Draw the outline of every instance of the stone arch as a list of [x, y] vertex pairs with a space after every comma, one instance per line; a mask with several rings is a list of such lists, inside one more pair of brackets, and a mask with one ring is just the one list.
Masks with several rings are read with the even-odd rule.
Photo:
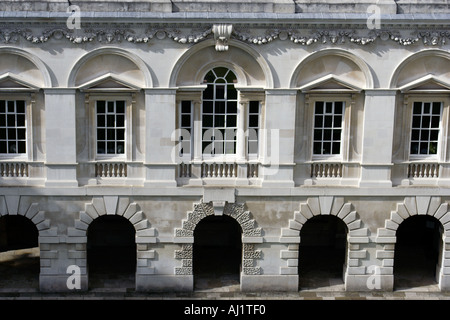
[[318, 215], [333, 215], [342, 220], [345, 224], [348, 230], [347, 239], [347, 270], [344, 270], [346, 275], [359, 275], [365, 273], [365, 266], [362, 265], [362, 261], [367, 255], [367, 250], [360, 246], [369, 243], [368, 229], [363, 227], [363, 224], [351, 203], [346, 203], [343, 197], [325, 196], [316, 197], [308, 198], [306, 202], [300, 204], [300, 210], [294, 212], [294, 218], [289, 221], [289, 227], [282, 229], [280, 241], [284, 243], [288, 243], [288, 250], [282, 251], [280, 256], [287, 261], [287, 266], [280, 268], [280, 274], [298, 274], [298, 268], [297, 263], [299, 256], [300, 232], [304, 224], [311, 218]]
[[[68, 77], [67, 82], [67, 87], [78, 87], [84, 84], [107, 75], [112, 74], [128, 83], [132, 84], [136, 86], [149, 88], [153, 86], [152, 77], [148, 66], [140, 57], [124, 49], [113, 47], [106, 47], [93, 50], [81, 57], [73, 66]], [[104, 58], [105, 62], [100, 64], [95, 62]], [[113, 59], [118, 59], [122, 63], [115, 63]], [[100, 67], [94, 67], [89, 65], [100, 65]]]
[[441, 197], [421, 196], [406, 197], [402, 203], [397, 203], [396, 210], [391, 212], [390, 219], [385, 220], [385, 228], [378, 228], [376, 242], [382, 245], [384, 249], [376, 251], [376, 258], [381, 260], [382, 266], [381, 274], [385, 274], [393, 276], [393, 270], [396, 238], [396, 232], [400, 224], [409, 217], [417, 215], [428, 215], [434, 217], [441, 223], [444, 230], [442, 238], [443, 242], [443, 248], [441, 266], [441, 273], [439, 276], [439, 286], [441, 290], [450, 290], [450, 271], [443, 267], [450, 264], [450, 251], [447, 247], [450, 240], [448, 236], [450, 229], [450, 212], [448, 203], [442, 202]]
[[31, 220], [36, 227], [39, 233], [39, 237], [41, 238], [53, 235], [56, 235], [56, 228], [50, 228], [50, 220], [45, 218], [45, 212], [40, 210], [40, 206], [39, 203], [32, 203], [28, 206], [24, 206], [20, 205], [21, 196], [2, 196], [0, 199], [0, 217], [6, 215], [20, 215], [25, 217]]
[[2, 47], [0, 50], [0, 73], [0, 77], [7, 76], [13, 77], [14, 80], [23, 81], [26, 85], [27, 83], [40, 88], [52, 88], [52, 82], [50, 74], [44, 63], [37, 57], [21, 49], [10, 47]]
[[[257, 275], [261, 273], [260, 267], [256, 266], [255, 260], [261, 258], [261, 252], [255, 249], [255, 243], [262, 243], [262, 229], [256, 226], [256, 222], [252, 217], [250, 211], [245, 210], [245, 204], [227, 202], [223, 209], [223, 214], [235, 219], [241, 227], [242, 231], [243, 259], [242, 266], [243, 274], [248, 275]], [[201, 202], [194, 204], [194, 210], [187, 213], [187, 219], [183, 220], [182, 227], [175, 230], [175, 235], [174, 242], [183, 244], [181, 250], [175, 251], [175, 258], [181, 260], [182, 267], [175, 267], [175, 275], [193, 275], [193, 252], [194, 230], [198, 223], [204, 218], [215, 214], [214, 206], [210, 203], [205, 203]]]
[[446, 51], [437, 49], [427, 49], [416, 53], [413, 53], [402, 61], [393, 72], [390, 82], [390, 89], [399, 88], [429, 75], [431, 75], [435, 78], [439, 78], [446, 79], [446, 82], [450, 82], [450, 53]]
[[224, 52], [219, 52], [215, 50], [215, 43], [213, 39], [209, 39], [195, 45], [180, 57], [172, 70], [169, 82], [170, 87], [196, 86], [200, 85], [206, 72], [215, 67], [222, 66], [229, 68], [237, 75], [239, 86], [247, 86], [263, 88], [273, 88], [273, 78], [271, 70], [267, 62], [259, 53], [249, 46], [241, 42], [233, 40], [229, 40], [229, 50]]
[[[86, 243], [87, 245], [87, 231], [90, 224], [93, 220], [103, 215], [117, 215], [122, 216], [130, 221], [136, 231], [137, 259], [137, 263], [136, 274], [152, 274], [154, 271], [154, 267], [152, 267], [151, 262], [155, 255], [155, 251], [150, 248], [151, 244], [156, 243], [156, 230], [152, 228], [144, 213], [139, 210], [137, 203], [134, 202], [130, 203], [128, 198], [115, 196], [101, 196], [97, 197], [93, 197], [92, 202], [85, 204], [85, 209], [79, 213], [79, 218], [75, 220], [75, 227], [68, 228], [69, 242], [78, 244], [75, 249], [69, 252], [69, 258], [77, 258], [82, 260], [79, 265], [86, 266], [87, 252]], [[81, 273], [87, 274], [85, 266]]]
[[363, 59], [350, 52], [340, 49], [326, 49], [311, 54], [301, 61], [292, 74], [290, 81], [290, 88], [299, 88], [324, 78], [331, 75], [335, 81], [346, 83], [351, 86], [363, 89], [368, 89], [373, 88], [373, 77], [370, 69]]

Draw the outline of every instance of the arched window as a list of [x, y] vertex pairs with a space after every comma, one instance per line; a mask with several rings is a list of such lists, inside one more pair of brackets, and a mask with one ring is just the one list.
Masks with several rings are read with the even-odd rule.
[[222, 67], [218, 67], [209, 71], [203, 80], [207, 87], [203, 92], [202, 101], [202, 149], [204, 155], [236, 154], [237, 132], [238, 124], [237, 120], [238, 114], [238, 98], [237, 91], [234, 85], [237, 80], [236, 76], [231, 70]]

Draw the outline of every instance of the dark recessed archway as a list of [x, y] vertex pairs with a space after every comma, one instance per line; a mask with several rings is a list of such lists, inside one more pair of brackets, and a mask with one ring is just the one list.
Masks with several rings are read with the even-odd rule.
[[23, 287], [29, 289], [39, 289], [40, 258], [40, 252], [38, 240], [39, 233], [34, 223], [29, 219], [20, 215], [5, 215], [0, 218], [0, 287], [5, 288], [19, 288]]
[[89, 288], [106, 286], [113, 287], [134, 286], [136, 266], [136, 252], [135, 231], [134, 227], [129, 220], [121, 216], [113, 215], [105, 215], [97, 218], [90, 224], [87, 233], [87, 261], [89, 276]]
[[193, 262], [194, 284], [195, 289], [201, 289], [216, 288], [239, 283], [242, 259], [242, 230], [238, 222], [229, 216], [224, 215], [222, 216], [209, 216], [201, 220], [196, 227], [194, 231]]
[[408, 218], [401, 223], [397, 229], [394, 259], [394, 289], [417, 287], [436, 284], [436, 271], [439, 259], [442, 249], [442, 241], [441, 236], [442, 232], [441, 224], [436, 218], [426, 215], [416, 215]]
[[343, 284], [344, 265], [346, 261], [347, 241], [347, 227], [341, 219], [331, 215], [318, 215], [308, 220], [303, 226], [300, 232], [299, 261], [298, 265], [299, 273], [299, 289], [326, 287], [336, 284]]

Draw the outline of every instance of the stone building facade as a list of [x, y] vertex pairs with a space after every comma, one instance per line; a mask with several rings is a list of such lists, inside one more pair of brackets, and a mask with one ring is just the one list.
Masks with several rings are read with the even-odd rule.
[[[418, 274], [427, 274], [443, 290], [450, 289], [450, 157], [449, 135], [450, 99], [450, 38], [448, 1], [299, 1], [144, 1], [17, 1], [0, 2], [0, 216], [1, 245], [6, 251], [14, 249], [12, 234], [21, 234], [7, 217], [22, 216], [37, 228], [40, 291], [71, 291], [67, 284], [69, 266], [79, 266], [82, 291], [90, 289], [90, 248], [122, 242], [119, 229], [108, 229], [108, 216], [133, 227], [133, 269], [136, 291], [194, 291], [197, 266], [210, 266], [232, 247], [237, 247], [238, 260], [229, 258], [229, 264], [236, 264], [241, 291], [299, 291], [307, 256], [303, 252], [319, 252], [308, 263], [313, 267], [330, 252], [342, 254], [337, 266], [346, 290], [395, 290], [397, 273], [402, 263]], [[93, 222], [104, 221], [101, 236], [93, 237]], [[201, 260], [196, 254], [207, 247], [211, 251]], [[398, 252], [405, 246], [404, 256], [415, 254], [410, 261]], [[236, 229], [238, 241], [228, 239]], [[431, 271], [419, 267], [432, 263]]]

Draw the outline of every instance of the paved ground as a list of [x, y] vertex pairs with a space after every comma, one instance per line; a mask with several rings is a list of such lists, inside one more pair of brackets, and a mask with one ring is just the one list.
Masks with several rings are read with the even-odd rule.
[[27, 249], [25, 250], [18, 250], [0, 254], [0, 300], [66, 300], [81, 299], [86, 300], [109, 299], [132, 300], [220, 300], [342, 300], [450, 300], [450, 292], [440, 292], [436, 283], [428, 278], [419, 277], [404, 279], [397, 281], [397, 290], [390, 292], [373, 291], [369, 292], [346, 292], [342, 281], [339, 277], [325, 274], [323, 270], [315, 274], [311, 274], [299, 283], [300, 287], [299, 292], [240, 292], [239, 279], [236, 275], [229, 275], [221, 276], [206, 274], [202, 277], [196, 276], [194, 293], [176, 293], [172, 292], [160, 293], [143, 293], [134, 291], [134, 274], [129, 274], [128, 276], [111, 274], [96, 275], [90, 274], [90, 289], [86, 292], [62, 293], [42, 293], [38, 291], [39, 283], [38, 275], [39, 267], [38, 249]]

